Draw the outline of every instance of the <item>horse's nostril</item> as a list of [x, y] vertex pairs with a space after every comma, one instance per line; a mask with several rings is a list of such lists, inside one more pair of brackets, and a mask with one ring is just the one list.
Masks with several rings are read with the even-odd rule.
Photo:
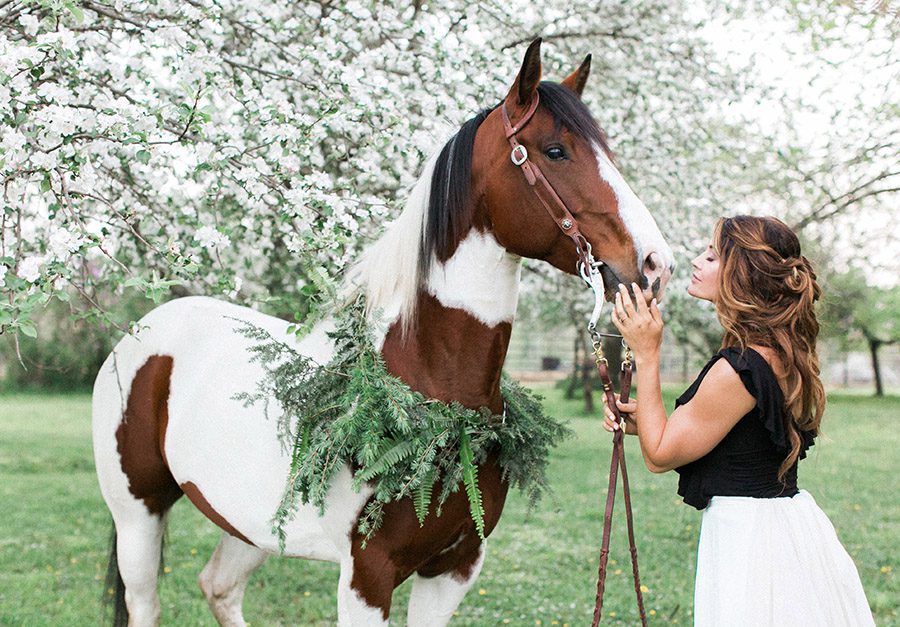
[[662, 260], [659, 254], [654, 252], [647, 256], [644, 262], [644, 267], [645, 271], [654, 272], [661, 264]]

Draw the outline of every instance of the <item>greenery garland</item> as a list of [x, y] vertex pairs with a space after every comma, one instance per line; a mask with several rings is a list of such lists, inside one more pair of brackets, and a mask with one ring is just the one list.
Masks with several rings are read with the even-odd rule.
[[270, 399], [275, 399], [281, 408], [277, 429], [283, 445], [291, 452], [291, 466], [280, 505], [273, 517], [273, 530], [284, 550], [285, 526], [294, 516], [299, 503], [313, 503], [323, 512], [328, 488], [336, 472], [347, 463], [354, 469], [353, 484], [357, 490], [366, 482], [375, 490], [359, 521], [359, 531], [368, 540], [381, 525], [385, 504], [406, 497], [412, 498], [419, 523], [423, 524], [435, 495], [435, 484], [441, 482], [435, 512], [438, 517], [447, 498], [463, 483], [478, 534], [484, 538], [484, 517], [476, 465], [484, 461], [489, 451], [497, 451], [504, 478], [526, 495], [533, 506], [547, 488], [546, 471], [548, 451], [571, 431], [544, 413], [539, 397], [505, 376], [500, 384], [505, 407], [504, 416], [492, 415], [488, 409], [473, 410], [456, 403], [443, 403], [423, 396], [389, 373], [379, 352], [375, 350], [362, 296], [338, 314], [336, 329], [329, 334], [335, 345], [334, 359], [323, 367], [260, 328], [245, 322], [239, 332], [257, 342], [251, 349], [253, 361], [261, 362], [267, 375], [254, 393], [242, 393], [234, 397], [249, 404], [263, 401], [268, 418]]

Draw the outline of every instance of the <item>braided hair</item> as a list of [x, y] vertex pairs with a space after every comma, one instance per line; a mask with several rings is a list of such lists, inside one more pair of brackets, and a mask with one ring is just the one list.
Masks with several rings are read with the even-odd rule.
[[719, 294], [716, 303], [717, 316], [725, 331], [722, 346], [737, 346], [743, 349], [752, 343], [774, 350], [782, 367], [778, 377], [785, 399], [785, 428], [792, 449], [779, 469], [779, 479], [795, 464], [802, 446], [801, 431], [817, 435], [825, 405], [825, 396], [816, 349], [816, 341], [819, 330], [814, 305], [822, 293], [809, 260], [802, 255], [798, 238], [786, 224], [776, 218], [739, 215], [719, 220], [714, 231], [713, 246], [720, 257]]

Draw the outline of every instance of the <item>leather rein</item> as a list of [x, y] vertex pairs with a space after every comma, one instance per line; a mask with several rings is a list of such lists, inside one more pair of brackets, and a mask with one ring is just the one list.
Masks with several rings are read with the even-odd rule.
[[[624, 500], [634, 585], [641, 624], [647, 626], [638, 569], [637, 552], [633, 528], [633, 520], [624, 449], [625, 419], [616, 405], [608, 364], [602, 349], [602, 336], [610, 335], [598, 332], [596, 326], [604, 301], [604, 283], [599, 269], [604, 263], [593, 258], [590, 244], [582, 234], [574, 217], [535, 162], [530, 160], [527, 149], [517, 140], [516, 135], [532, 118], [539, 104], [539, 95], [535, 93], [533, 100], [521, 118], [513, 126], [504, 101], [501, 110], [506, 137], [512, 149], [510, 157], [513, 164], [520, 168], [536, 196], [563, 233], [574, 241], [578, 256], [577, 271], [594, 292], [595, 304], [588, 326], [592, 341], [593, 352], [604, 391], [604, 401], [613, 413], [620, 427], [614, 434], [599, 565], [597, 592], [592, 627], [597, 627], [601, 619], [613, 511], [618, 473], [621, 467]], [[620, 399], [626, 403], [630, 394], [632, 371], [631, 352], [622, 340], [626, 350], [620, 374]]]

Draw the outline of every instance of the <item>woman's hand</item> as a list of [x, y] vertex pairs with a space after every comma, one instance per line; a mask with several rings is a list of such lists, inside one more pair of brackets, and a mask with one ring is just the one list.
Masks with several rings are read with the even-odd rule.
[[[637, 410], [637, 401], [633, 399], [626, 403], [619, 400], [619, 395], [615, 394], [617, 407], [622, 414], [625, 420], [625, 433], [631, 435], [637, 435], [638, 431], [633, 415]], [[604, 398], [603, 406], [604, 410], [604, 427], [607, 431], [612, 432], [619, 429], [619, 424], [616, 420], [615, 416], [606, 403]]]
[[614, 310], [612, 316], [612, 321], [623, 337], [635, 355], [636, 359], [652, 358], [658, 356], [659, 350], [661, 344], [664, 325], [655, 298], [647, 306], [638, 284], [632, 283], [633, 299], [624, 285], [619, 284], [619, 290], [616, 294]]

